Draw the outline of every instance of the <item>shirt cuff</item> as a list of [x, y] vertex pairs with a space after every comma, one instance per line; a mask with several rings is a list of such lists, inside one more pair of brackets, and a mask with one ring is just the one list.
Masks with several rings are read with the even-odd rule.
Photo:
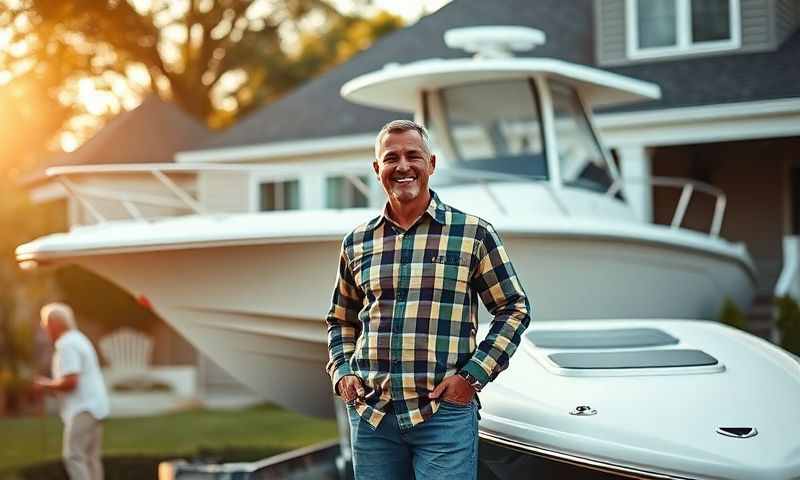
[[336, 368], [333, 372], [332, 377], [334, 394], [339, 395], [337, 388], [338, 383], [341, 378], [348, 375], [355, 375], [352, 371], [348, 362], [344, 362], [343, 364]]
[[477, 361], [472, 359], [462, 367], [462, 370], [470, 374], [474, 377], [480, 382], [482, 387], [489, 383], [490, 379], [489, 375]]

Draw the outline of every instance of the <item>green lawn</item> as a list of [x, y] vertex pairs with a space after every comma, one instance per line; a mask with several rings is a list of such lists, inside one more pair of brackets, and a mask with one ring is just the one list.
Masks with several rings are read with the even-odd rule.
[[[103, 456], [133, 456], [138, 455], [190, 457], [201, 451], [219, 451], [228, 449], [259, 452], [288, 450], [334, 438], [336, 434], [336, 421], [305, 417], [273, 406], [265, 405], [242, 410], [196, 410], [162, 416], [110, 419], [105, 422]], [[8, 419], [0, 417], [0, 476], [27, 465], [60, 458], [62, 426], [58, 418], [49, 416], [47, 419], [35, 418]]]

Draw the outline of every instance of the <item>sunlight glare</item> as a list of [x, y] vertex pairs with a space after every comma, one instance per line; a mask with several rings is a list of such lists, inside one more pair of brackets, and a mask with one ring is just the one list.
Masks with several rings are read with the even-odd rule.
[[63, 132], [60, 137], [60, 146], [62, 150], [69, 153], [77, 149], [79, 145], [79, 142], [74, 133], [70, 132]]

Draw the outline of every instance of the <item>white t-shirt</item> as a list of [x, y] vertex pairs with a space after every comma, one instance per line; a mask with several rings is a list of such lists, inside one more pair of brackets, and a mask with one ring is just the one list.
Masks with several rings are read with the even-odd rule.
[[78, 413], [87, 412], [99, 420], [109, 416], [109, 401], [104, 381], [101, 372], [96, 352], [87, 337], [77, 330], [70, 330], [63, 334], [55, 343], [55, 350], [52, 362], [53, 379], [60, 379], [67, 375], [78, 374], [78, 380], [76, 388], [69, 392], [59, 393], [60, 411], [63, 422], [68, 424]]

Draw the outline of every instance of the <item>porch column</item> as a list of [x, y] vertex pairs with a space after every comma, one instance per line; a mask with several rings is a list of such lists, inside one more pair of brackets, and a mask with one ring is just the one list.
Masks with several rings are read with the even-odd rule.
[[649, 223], [653, 220], [652, 187], [650, 183], [651, 175], [651, 161], [649, 148], [642, 145], [631, 145], [617, 148], [620, 161], [620, 166], [627, 200], [638, 217], [642, 220]]

